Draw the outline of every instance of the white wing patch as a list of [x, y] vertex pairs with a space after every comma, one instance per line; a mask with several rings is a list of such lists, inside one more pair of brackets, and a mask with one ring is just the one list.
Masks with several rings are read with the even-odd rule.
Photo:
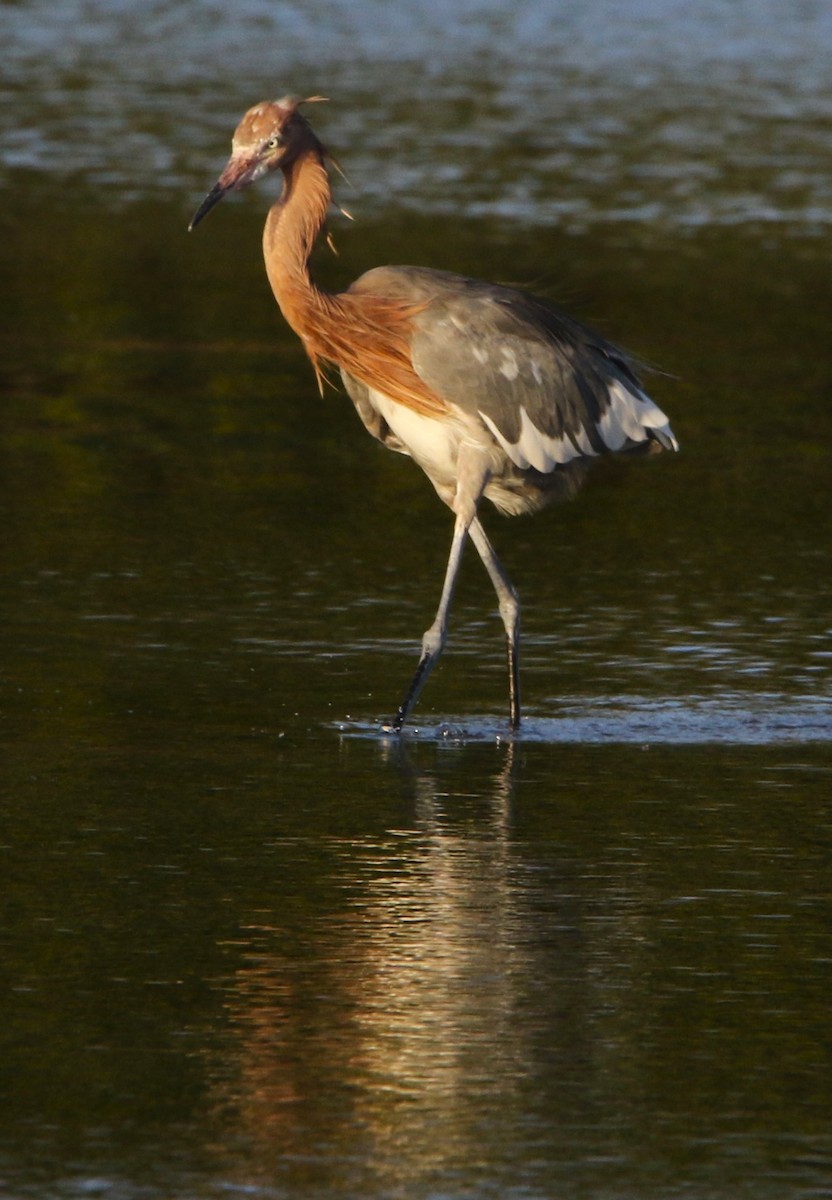
[[[671, 430], [666, 415], [642, 392], [632, 393], [618, 381], [614, 381], [608, 388], [609, 406], [595, 426], [608, 451], [617, 452], [626, 446], [645, 442], [652, 434], [665, 449], [678, 449], [678, 444]], [[480, 410], [479, 415], [511, 461], [521, 470], [532, 469], [545, 474], [579, 457], [595, 457], [598, 452], [592, 445], [585, 427], [563, 438], [549, 435], [535, 427], [525, 408], [520, 408], [521, 425], [519, 438], [514, 443], [508, 440], [490, 416]]]
[[649, 431], [653, 431], [660, 443], [668, 448], [678, 449], [678, 445], [670, 429], [667, 416], [642, 392], [632, 393], [619, 382], [615, 380], [608, 388], [609, 406], [597, 424], [597, 430], [606, 445], [612, 452], [620, 450], [629, 442], [640, 443], [647, 439]]
[[515, 351], [509, 346], [504, 345], [500, 346], [501, 360], [498, 370], [507, 380], [511, 381], [517, 378], [520, 372]]
[[522, 470], [531, 468], [545, 474], [554, 470], [556, 466], [565, 464], [576, 458], [594, 453], [583, 430], [575, 445], [570, 438], [559, 438], [545, 434], [532, 423], [525, 408], [520, 408], [521, 426], [519, 439], [512, 443], [503, 435], [489, 416], [480, 411], [479, 415], [513, 463]]

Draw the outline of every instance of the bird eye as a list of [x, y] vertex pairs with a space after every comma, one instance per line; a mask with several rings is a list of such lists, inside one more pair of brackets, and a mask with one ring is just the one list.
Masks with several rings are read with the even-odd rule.
[[275, 135], [270, 137], [266, 143], [266, 148], [270, 150], [276, 149], [280, 146], [282, 139], [279, 135]]

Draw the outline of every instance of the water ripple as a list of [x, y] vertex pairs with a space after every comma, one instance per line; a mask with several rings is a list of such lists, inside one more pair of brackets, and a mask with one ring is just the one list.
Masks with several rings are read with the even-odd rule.
[[643, 0], [625, 10], [610, 0], [581, 5], [537, 0], [510, 13], [496, 0], [476, 0], [441, 10], [424, 0], [407, 6], [328, 0], [276, 7], [265, 0], [245, 0], [231, 10], [213, 3], [150, 4], [139, 12], [124, 0], [75, 0], [56, 9], [37, 2], [0, 8], [5, 77], [0, 92], [0, 184], [23, 170], [42, 176], [83, 178], [106, 191], [113, 203], [162, 190], [197, 195], [223, 160], [233, 124], [253, 100], [287, 91], [326, 91], [336, 102], [318, 121], [359, 185], [364, 208], [388, 205], [391, 196], [422, 211], [458, 212], [583, 227], [593, 222], [654, 222], [678, 228], [749, 223], [822, 231], [832, 220], [832, 106], [827, 85], [832, 18], [824, 6], [783, 7], [771, 0], [686, 5]]
[[[726, 694], [709, 698], [658, 699], [635, 696], [593, 697], [559, 706], [556, 717], [531, 716], [525, 720], [520, 734], [512, 735], [505, 722], [489, 717], [416, 721], [403, 737], [454, 743], [522, 741], [535, 743], [707, 745], [761, 745], [832, 742], [832, 701], [787, 698], [779, 696]], [[336, 728], [344, 737], [387, 740], [393, 736], [381, 726], [367, 721], [340, 722]]]

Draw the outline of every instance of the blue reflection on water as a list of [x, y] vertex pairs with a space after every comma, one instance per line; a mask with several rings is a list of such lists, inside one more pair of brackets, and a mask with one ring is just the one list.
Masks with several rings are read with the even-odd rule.
[[364, 208], [390, 199], [432, 211], [453, 210], [581, 226], [593, 221], [665, 222], [677, 226], [756, 221], [819, 229], [832, 220], [832, 112], [827, 67], [832, 47], [832, 12], [826, 5], [783, 5], [774, 0], [716, 0], [691, 4], [646, 0], [625, 7], [612, 0], [577, 3], [540, 0], [508, 10], [499, 0], [474, 0], [449, 7], [426, 1], [394, 6], [380, 0], [311, 0], [305, 5], [248, 0], [232, 7], [195, 1], [140, 9], [124, 0], [75, 1], [56, 8], [40, 3], [3, 7], [4, 80], [0, 96], [0, 178], [21, 169], [86, 177], [119, 198], [166, 189], [199, 191], [224, 156], [232, 126], [251, 102], [288, 91], [329, 93], [334, 104], [318, 122], [358, 182]]
[[[479, 741], [548, 743], [706, 745], [766, 745], [796, 743], [828, 743], [832, 741], [832, 702], [823, 699], [741, 694], [705, 698], [661, 699], [626, 696], [593, 697], [584, 701], [557, 705], [558, 716], [525, 718], [520, 734], [513, 735], [505, 722], [491, 717], [416, 721], [403, 737], [465, 743]], [[343, 736], [386, 740], [391, 734], [384, 727], [367, 721], [342, 722], [336, 726]]]

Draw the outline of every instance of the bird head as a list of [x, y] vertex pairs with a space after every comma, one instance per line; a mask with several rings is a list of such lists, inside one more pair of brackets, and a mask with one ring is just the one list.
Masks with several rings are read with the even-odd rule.
[[325, 97], [315, 96], [303, 100], [287, 95], [282, 100], [262, 102], [251, 108], [242, 119], [233, 135], [231, 157], [216, 183], [199, 206], [189, 226], [191, 231], [228, 191], [241, 190], [273, 170], [290, 166], [303, 150], [316, 150], [323, 157], [325, 152], [309, 124], [299, 111], [299, 104], [322, 101]]

